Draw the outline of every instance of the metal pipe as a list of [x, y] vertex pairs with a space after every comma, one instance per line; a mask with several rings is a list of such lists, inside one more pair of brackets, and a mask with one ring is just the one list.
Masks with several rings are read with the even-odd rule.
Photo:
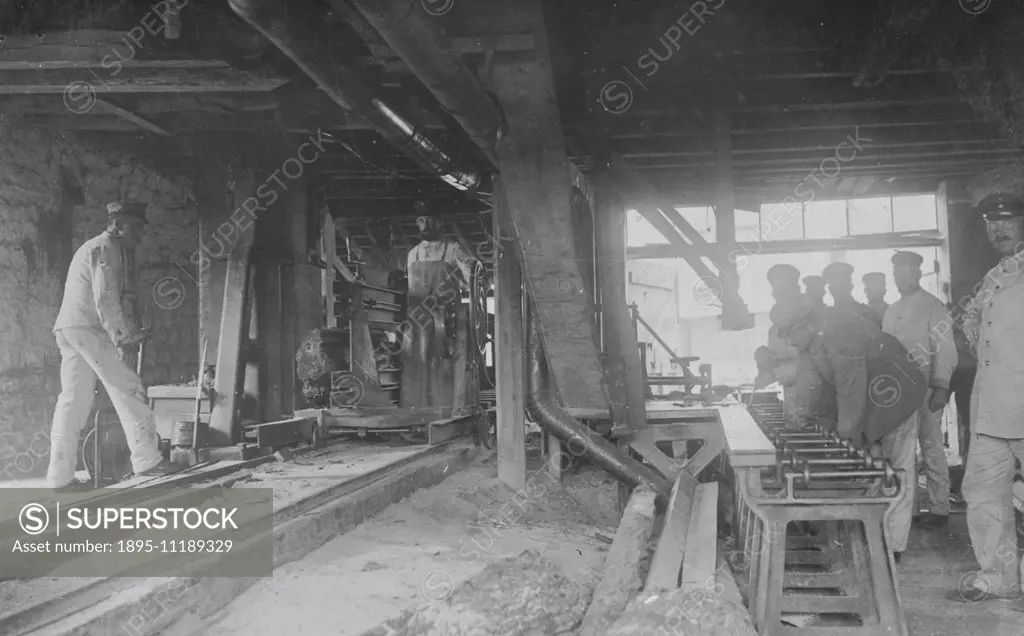
[[295, 19], [288, 15], [287, 6], [279, 0], [228, 0], [232, 10], [271, 41], [301, 69], [338, 105], [362, 118], [388, 141], [427, 171], [459, 190], [475, 191], [483, 181], [477, 172], [459, 169], [452, 158], [381, 99], [372, 85], [363, 79], [357, 70], [347, 65], [338, 63], [311, 44], [316, 38], [300, 29]]
[[671, 489], [671, 483], [651, 468], [631, 458], [578, 421], [557, 403], [550, 380], [549, 371], [537, 322], [533, 316], [534, 311], [530, 311], [527, 328], [528, 346], [528, 381], [527, 410], [531, 417], [546, 431], [562, 441], [571, 453], [582, 448], [582, 453], [632, 489], [647, 483], [659, 493], [659, 498], [666, 501]]
[[[503, 130], [503, 121], [498, 108], [464, 63], [459, 55], [448, 50], [444, 37], [438, 28], [442, 20], [428, 14], [421, 0], [331, 0], [331, 5], [338, 8], [351, 2], [367, 22], [379, 33], [390, 49], [394, 51], [437, 99], [443, 108], [456, 120], [495, 166], [494, 150]], [[343, 12], [347, 19], [351, 19], [347, 12]]]

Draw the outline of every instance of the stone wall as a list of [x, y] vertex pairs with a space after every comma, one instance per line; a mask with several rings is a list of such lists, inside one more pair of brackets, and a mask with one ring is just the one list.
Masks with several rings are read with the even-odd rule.
[[[187, 381], [196, 373], [198, 296], [189, 276], [176, 263], [189, 270], [189, 257], [197, 244], [198, 216], [187, 179], [163, 177], [122, 157], [99, 151], [61, 133], [41, 132], [4, 122], [0, 129], [0, 413], [0, 480], [29, 478], [45, 473], [51, 415], [60, 387], [60, 358], [51, 331], [70, 257], [85, 240], [104, 230], [106, 203], [119, 198], [150, 203], [148, 232], [137, 252], [140, 304], [155, 336], [144, 352], [143, 379], [147, 385]], [[76, 184], [84, 195], [75, 205], [63, 204], [62, 183]]]

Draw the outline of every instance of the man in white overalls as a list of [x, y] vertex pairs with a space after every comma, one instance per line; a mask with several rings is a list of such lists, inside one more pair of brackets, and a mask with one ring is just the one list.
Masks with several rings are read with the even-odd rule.
[[116, 202], [107, 206], [109, 221], [105, 231], [82, 245], [73, 256], [68, 273], [61, 307], [53, 329], [61, 354], [61, 391], [55, 408], [51, 431], [50, 461], [47, 476], [48, 487], [61, 488], [75, 486], [74, 472], [78, 461], [79, 437], [93, 405], [96, 378], [102, 382], [120, 420], [130, 449], [133, 469], [137, 475], [170, 472], [174, 467], [162, 461], [153, 413], [139, 374], [121, 359], [117, 349], [133, 347], [145, 339], [145, 333], [126, 318], [122, 302], [129, 289], [128, 252], [134, 250], [146, 223], [145, 204], [123, 204]]
[[[409, 252], [407, 272], [408, 282], [407, 319], [413, 326], [411, 341], [405, 348], [400, 406], [426, 408], [431, 407], [444, 408], [453, 406], [455, 316], [451, 306], [459, 303], [463, 286], [471, 282], [476, 259], [466, 251], [457, 240], [442, 238], [439, 219], [427, 215], [425, 205], [417, 201], [417, 224], [423, 240]], [[445, 314], [449, 315], [447, 330]]]

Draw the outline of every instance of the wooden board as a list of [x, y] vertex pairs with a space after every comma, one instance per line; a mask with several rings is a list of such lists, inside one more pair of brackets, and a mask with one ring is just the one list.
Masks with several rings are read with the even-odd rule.
[[418, 409], [394, 407], [367, 407], [348, 409], [301, 409], [294, 412], [296, 417], [322, 419], [324, 428], [373, 429], [389, 429], [425, 426], [433, 422], [449, 418], [451, 414], [451, 409]]
[[674, 484], [661, 532], [653, 558], [644, 589], [645, 593], [655, 593], [661, 590], [672, 590], [679, 587], [682, 565], [688, 538], [688, 529], [698, 483], [687, 471], [679, 471]]
[[317, 420], [311, 417], [303, 418], [299, 417], [280, 421], [258, 424], [247, 429], [247, 433], [254, 432], [257, 446], [261, 448], [276, 448], [295, 443], [312, 441], [317, 424]]
[[522, 274], [515, 240], [509, 237], [513, 232], [500, 229], [503, 216], [497, 208], [505, 205], [504, 194], [499, 179], [494, 196], [495, 206], [493, 226], [497, 239], [497, 262], [495, 266], [495, 362], [498, 474], [501, 481], [518, 490], [526, 487], [525, 418], [524, 331]]
[[719, 417], [725, 437], [726, 449], [731, 464], [734, 468], [747, 467], [767, 467], [774, 466], [776, 462], [776, 449], [744, 407], [738, 405], [719, 408]]
[[717, 563], [717, 520], [718, 482], [713, 482], [697, 486], [685, 547], [681, 580], [681, 586], [684, 594], [697, 590], [709, 591], [714, 589], [714, 580]]

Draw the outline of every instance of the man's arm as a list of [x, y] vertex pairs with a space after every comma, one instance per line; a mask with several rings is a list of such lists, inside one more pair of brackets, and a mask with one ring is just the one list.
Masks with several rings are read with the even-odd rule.
[[467, 253], [460, 243], [456, 242], [452, 242], [449, 247], [448, 252], [449, 257], [453, 260], [459, 269], [465, 280], [467, 285], [472, 285], [472, 275], [477, 260], [474, 256]]
[[120, 345], [129, 338], [131, 332], [128, 326], [121, 302], [123, 285], [124, 267], [119, 250], [112, 249], [108, 246], [102, 246], [93, 254], [92, 265], [92, 279], [95, 307], [102, 326], [115, 345]]
[[950, 315], [940, 302], [933, 302], [928, 314], [929, 334], [929, 349], [931, 356], [929, 387], [948, 390], [951, 377], [957, 366], [959, 358], [953, 332], [953, 324]]

